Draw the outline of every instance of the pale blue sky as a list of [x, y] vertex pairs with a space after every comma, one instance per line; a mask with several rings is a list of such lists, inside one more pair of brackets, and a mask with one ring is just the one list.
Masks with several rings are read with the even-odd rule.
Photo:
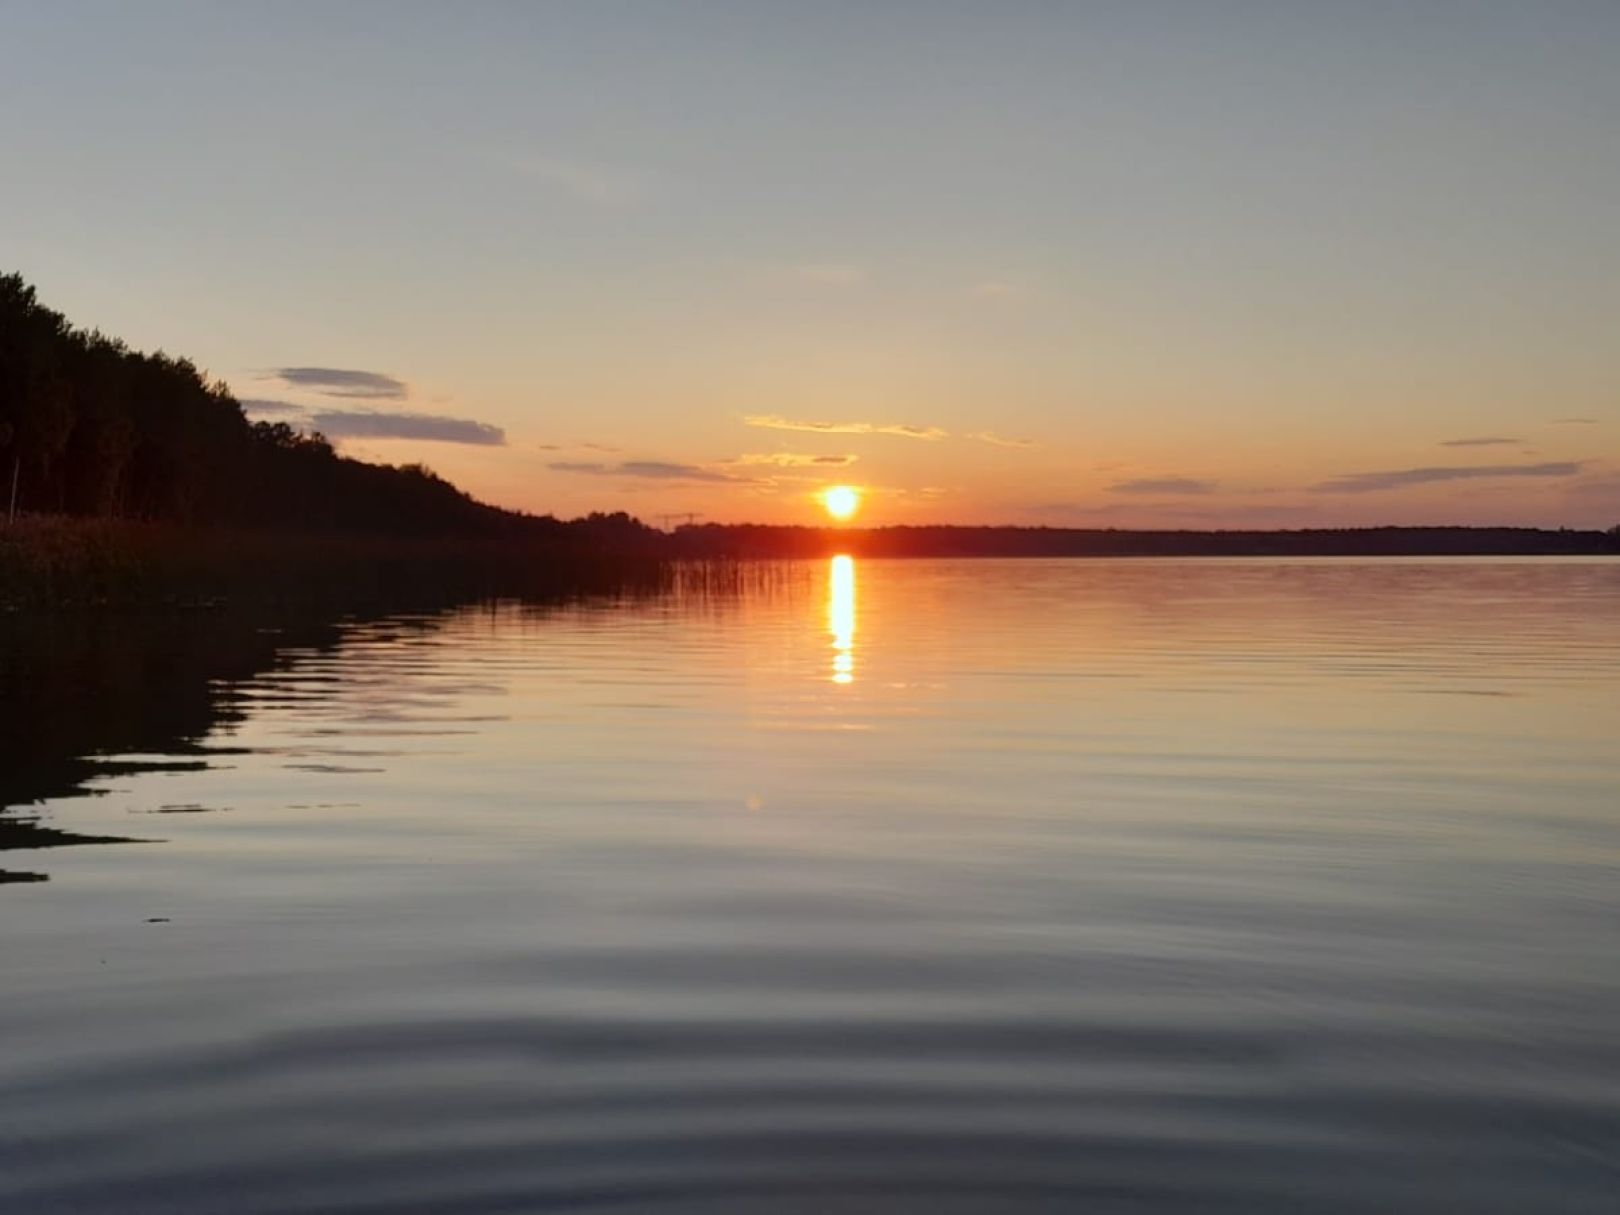
[[[872, 520], [1115, 522], [1620, 522], [1620, 33], [1620, 3], [767, 4], [0, 3], [0, 267], [20, 270], [75, 320], [195, 357], [248, 398], [475, 421], [502, 430], [505, 445], [353, 436], [344, 446], [375, 459], [424, 459], [486, 497], [531, 509], [701, 510], [715, 518], [805, 518], [808, 493], [830, 479], [869, 486]], [[374, 371], [406, 383], [405, 394], [356, 400], [273, 377], [286, 367]], [[747, 419], [849, 423], [833, 433], [747, 423]], [[418, 423], [400, 429], [478, 439], [489, 430]]]

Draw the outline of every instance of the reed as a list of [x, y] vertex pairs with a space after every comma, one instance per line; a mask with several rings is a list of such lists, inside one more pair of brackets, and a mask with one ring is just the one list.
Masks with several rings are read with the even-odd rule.
[[27, 607], [205, 605], [217, 602], [316, 603], [385, 601], [398, 606], [455, 601], [487, 596], [562, 596], [648, 588], [668, 583], [668, 564], [650, 552], [514, 537], [443, 537], [411, 538], [345, 533], [302, 534], [57, 517], [25, 517], [0, 528], [0, 605], [13, 610]]

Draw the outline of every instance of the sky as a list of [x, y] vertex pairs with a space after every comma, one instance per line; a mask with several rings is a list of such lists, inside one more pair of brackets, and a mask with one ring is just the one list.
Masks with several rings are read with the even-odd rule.
[[1620, 511], [1620, 3], [1455, 2], [787, 3], [164, 3], [0, 2], [0, 270], [18, 270], [74, 322], [195, 359], [262, 417], [321, 429], [348, 454], [395, 463], [422, 461], [485, 500], [543, 514], [625, 509], [646, 518], [813, 523], [822, 486], [861, 486], [864, 522], [1230, 527], [1441, 523], [1612, 526]]

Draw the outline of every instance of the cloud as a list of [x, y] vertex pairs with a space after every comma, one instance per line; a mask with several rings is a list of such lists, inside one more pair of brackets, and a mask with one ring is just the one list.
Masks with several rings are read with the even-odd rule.
[[404, 381], [384, 374], [361, 370], [315, 367], [284, 367], [273, 370], [273, 376], [294, 387], [303, 388], [329, 396], [344, 398], [404, 400], [408, 395], [408, 386]]
[[1552, 420], [1553, 424], [1562, 425], [1590, 425], [1598, 423], [1598, 419], [1593, 417], [1565, 417]]
[[1476, 437], [1472, 438], [1461, 438], [1442, 441], [1439, 445], [1447, 447], [1469, 447], [1510, 445], [1522, 442], [1522, 439], [1506, 437]]
[[836, 422], [788, 419], [778, 415], [748, 415], [742, 419], [745, 425], [763, 428], [829, 434], [870, 434], [893, 435], [932, 441], [947, 437], [948, 433], [940, 428], [858, 422]]
[[1001, 447], [1018, 448], [1025, 448], [1039, 446], [1034, 441], [1026, 439], [1002, 437], [988, 431], [965, 434], [965, 438]]
[[751, 453], [740, 455], [731, 463], [750, 466], [768, 466], [781, 468], [804, 467], [844, 467], [854, 464], [860, 458], [853, 454], [823, 455], [806, 453], [777, 452], [773, 453]]
[[623, 449], [618, 447], [592, 442], [574, 442], [570, 443], [542, 443], [536, 445], [539, 450], [550, 451], [562, 451], [581, 450], [612, 454], [620, 453]]
[[1189, 504], [1169, 503], [1111, 503], [1100, 505], [1085, 503], [1050, 502], [1031, 506], [1031, 510], [1042, 514], [1108, 520], [1156, 517], [1178, 521], [1196, 521], [1205, 525], [1242, 527], [1262, 524], [1283, 525], [1294, 521], [1309, 520], [1317, 516], [1319, 508], [1314, 505], [1272, 504], [1235, 504], [1212, 507], [1195, 507]]
[[1567, 491], [1567, 500], [1576, 509], [1595, 513], [1600, 511], [1605, 513], [1594, 520], [1598, 526], [1608, 527], [1620, 523], [1620, 473], [1605, 473], [1597, 476], [1584, 478], [1571, 484]]
[[1137, 495], [1203, 495], [1213, 493], [1217, 484], [1212, 481], [1180, 477], [1144, 478], [1117, 482], [1107, 487], [1108, 492]]
[[1358, 493], [1377, 492], [1416, 485], [1487, 478], [1514, 477], [1568, 477], [1580, 472], [1581, 464], [1574, 462], [1548, 462], [1536, 464], [1430, 467], [1391, 471], [1345, 474], [1309, 487], [1312, 493]]
[[330, 438], [408, 439], [488, 446], [505, 445], [505, 434], [501, 428], [473, 420], [431, 415], [350, 410], [327, 410], [312, 413], [310, 420], [312, 427]]
[[1215, 520], [1226, 520], [1242, 524], [1275, 523], [1311, 519], [1318, 514], [1317, 506], [1306, 504], [1250, 504], [1216, 510], [1191, 512], [1191, 517]]
[[595, 462], [559, 461], [546, 465], [553, 471], [598, 476], [693, 482], [738, 482], [744, 479], [697, 465], [660, 461], [629, 461], [611, 464]]
[[648, 191], [646, 175], [619, 168], [543, 155], [515, 154], [498, 158], [510, 169], [558, 189], [579, 201], [607, 208], [626, 208], [640, 202]]
[[261, 415], [286, 415], [303, 414], [306, 408], [294, 403], [281, 400], [258, 398], [247, 398], [239, 401], [245, 413]]

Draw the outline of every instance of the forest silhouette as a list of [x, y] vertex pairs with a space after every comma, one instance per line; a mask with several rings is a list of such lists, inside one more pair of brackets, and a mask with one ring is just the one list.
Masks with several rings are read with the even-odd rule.
[[571, 533], [606, 543], [645, 539], [652, 531], [620, 511], [565, 523], [549, 516], [527, 516], [479, 502], [424, 466], [372, 464], [340, 455], [322, 434], [301, 432], [284, 422], [251, 421], [225, 383], [211, 379], [187, 358], [135, 351], [119, 339], [72, 326], [63, 315], [39, 302], [35, 289], [18, 274], [0, 275], [0, 511], [188, 525], [225, 525], [313, 533], [339, 531], [401, 536], [474, 536], [533, 540], [564, 539]]

